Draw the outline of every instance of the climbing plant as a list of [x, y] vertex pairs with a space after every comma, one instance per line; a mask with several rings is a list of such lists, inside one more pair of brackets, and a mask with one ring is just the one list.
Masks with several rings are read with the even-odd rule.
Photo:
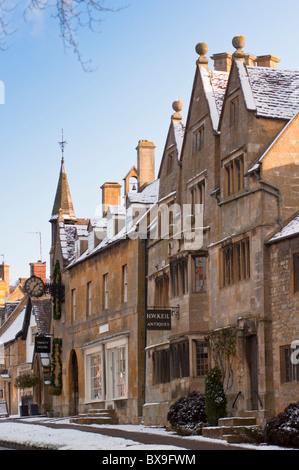
[[63, 290], [61, 273], [59, 261], [57, 259], [55, 266], [52, 279], [52, 283], [51, 290], [53, 306], [53, 318], [58, 321], [61, 317], [63, 299], [62, 292]]
[[225, 393], [232, 386], [233, 382], [233, 368], [232, 366], [233, 358], [236, 354], [236, 330], [233, 326], [228, 328], [226, 328], [212, 332], [206, 339], [209, 343], [211, 347], [212, 356], [215, 364], [220, 370], [222, 375], [223, 381], [225, 381], [224, 388], [225, 386]]
[[[53, 338], [52, 344], [51, 367], [51, 386], [50, 393], [53, 395], [60, 395], [62, 391], [62, 338]], [[56, 366], [58, 362], [58, 371], [57, 373]], [[56, 381], [57, 378], [57, 383]]]

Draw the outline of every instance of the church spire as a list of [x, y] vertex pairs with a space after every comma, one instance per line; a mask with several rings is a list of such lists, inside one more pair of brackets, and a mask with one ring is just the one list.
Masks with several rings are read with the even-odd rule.
[[52, 218], [59, 215], [59, 210], [62, 209], [61, 213], [64, 219], [69, 220], [75, 220], [76, 218], [74, 210], [70, 191], [66, 171], [64, 157], [64, 149], [66, 142], [63, 137], [63, 129], [62, 131], [62, 138], [61, 142], [58, 142], [61, 148], [62, 154], [60, 174], [54, 203], [52, 213]]

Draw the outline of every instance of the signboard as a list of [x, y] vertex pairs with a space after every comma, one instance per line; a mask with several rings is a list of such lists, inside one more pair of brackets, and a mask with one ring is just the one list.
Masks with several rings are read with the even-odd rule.
[[154, 310], [148, 310], [146, 313], [146, 324], [145, 326], [147, 330], [170, 330], [171, 328], [171, 310], [156, 309]]
[[35, 339], [35, 352], [38, 353], [50, 353], [51, 351], [51, 339], [50, 337], [40, 336], [36, 336]]
[[9, 416], [7, 405], [7, 402], [5, 400], [1, 400], [3, 401], [0, 401], [0, 416]]

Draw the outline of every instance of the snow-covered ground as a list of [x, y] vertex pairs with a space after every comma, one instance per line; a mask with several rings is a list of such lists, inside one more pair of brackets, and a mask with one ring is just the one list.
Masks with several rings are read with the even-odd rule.
[[[32, 421], [49, 422], [58, 422], [62, 424], [69, 424], [69, 418], [59, 419], [51, 419], [32, 417], [34, 418], [26, 418], [26, 423], [7, 421], [0, 418], [0, 441], [5, 442], [12, 442], [24, 445], [41, 447], [50, 449], [65, 450], [126, 450], [130, 451], [135, 450], [144, 450], [148, 451], [161, 450], [184, 450], [184, 447], [169, 446], [161, 445], [146, 445], [132, 440], [84, 432], [73, 429], [54, 429], [40, 425], [31, 424]], [[149, 427], [141, 425], [90, 425], [99, 428], [109, 428], [144, 433], [152, 433], [158, 435], [176, 435], [172, 432], [167, 431], [163, 428]], [[248, 449], [263, 450], [281, 450], [281, 447], [269, 446], [255, 446], [242, 444], [242, 447], [248, 447]], [[208, 439], [200, 436], [191, 436], [183, 439], [195, 439], [202, 442], [218, 442], [215, 440]], [[219, 441], [223, 444], [225, 442]]]

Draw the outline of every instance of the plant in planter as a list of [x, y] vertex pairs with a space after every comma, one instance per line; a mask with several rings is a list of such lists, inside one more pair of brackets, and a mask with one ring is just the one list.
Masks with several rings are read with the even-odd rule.
[[[32, 374], [24, 374], [17, 377], [14, 384], [17, 389], [23, 390], [32, 388], [38, 384], [40, 379], [36, 376]], [[20, 415], [23, 416], [28, 416], [28, 405], [20, 405]], [[31, 414], [38, 414], [38, 405], [32, 403], [31, 408]]]
[[19, 376], [18, 376], [15, 381], [15, 387], [19, 389], [22, 389], [31, 388], [35, 386], [39, 383], [39, 379], [38, 377], [33, 375], [34, 374], [24, 374]]

